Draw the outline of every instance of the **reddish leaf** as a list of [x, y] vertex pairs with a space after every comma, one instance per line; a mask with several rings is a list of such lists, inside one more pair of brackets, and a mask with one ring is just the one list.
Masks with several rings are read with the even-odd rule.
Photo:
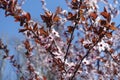
[[101, 34], [104, 30], [103, 29], [105, 28], [101, 27], [100, 26], [98, 34]]
[[76, 18], [76, 14], [74, 15], [70, 12], [68, 12], [68, 14], [67, 19], [70, 20], [75, 20]]
[[91, 16], [94, 21], [97, 17], [98, 16], [96, 12], [92, 12], [91, 14], [90, 12], [90, 18]]
[[80, 41], [83, 45], [84, 39], [84, 38], [83, 37]]
[[101, 71], [97, 71], [99, 75], [100, 74], [102, 75], [105, 74]]
[[68, 19], [71, 19], [73, 16], [74, 15], [70, 12], [68, 12]]
[[30, 13], [27, 12], [25, 16], [26, 16], [26, 20], [28, 21], [32, 19], [31, 18]]
[[111, 23], [111, 25], [109, 25], [109, 29], [111, 30], [115, 30], [118, 29], [114, 26], [115, 24], [116, 23]]
[[92, 40], [93, 43], [96, 43], [97, 42], [97, 38], [93, 37]]
[[52, 23], [53, 19], [52, 21], [53, 14], [52, 14], [49, 12], [45, 12], [45, 15], [40, 15], [43, 21], [46, 23], [47, 27], [51, 27], [53, 22]]
[[105, 20], [101, 20], [99, 21], [102, 26], [108, 27], [108, 22]]
[[35, 80], [40, 80], [39, 76], [36, 74], [35, 75]]
[[81, 5], [80, 8], [82, 9], [86, 9], [88, 7], [85, 5]]
[[24, 32], [28, 29], [19, 29], [19, 32]]
[[83, 10], [81, 8], [79, 11], [80, 16], [84, 15], [83, 14]]
[[29, 64], [28, 69], [30, 72], [34, 72], [34, 68], [30, 65]]
[[26, 49], [29, 49], [30, 48], [30, 44], [28, 40], [27, 39], [24, 43]]
[[112, 30], [116, 30], [118, 28], [114, 27], [116, 26], [110, 25], [109, 29]]
[[48, 79], [44, 76], [43, 75], [43, 80], [47, 80]]
[[42, 28], [39, 29], [41, 35], [44, 35], [46, 37], [49, 35], [48, 32], [47, 32]]
[[47, 12], [45, 12], [45, 15], [40, 15], [43, 21], [46, 22], [50, 22], [48, 21], [52, 20], [52, 15], [51, 15]]
[[104, 18], [108, 18], [109, 16], [108, 17], [109, 14], [105, 11], [103, 12], [101, 12], [101, 14]]
[[107, 41], [108, 44], [111, 45], [114, 43], [111, 41]]
[[20, 21], [21, 17], [22, 16], [14, 16], [15, 20], [15, 22], [16, 22]]
[[11, 12], [12, 14], [16, 5], [17, 1], [11, 0], [8, 5], [8, 7]]
[[35, 39], [35, 42], [39, 44], [42, 43], [37, 39]]
[[21, 16], [20, 21], [20, 26], [24, 26], [23, 25], [25, 22], [25, 16]]
[[67, 44], [71, 43], [70, 42], [70, 38], [67, 38]]
[[116, 50], [113, 49], [110, 49], [109, 52], [112, 53]]
[[36, 31], [37, 31], [38, 27], [37, 28], [37, 23], [33, 26], [33, 30]]
[[73, 26], [68, 26], [68, 32], [71, 33], [73, 32], [74, 28]]
[[84, 21], [86, 20], [84, 16], [81, 16], [81, 20]]
[[107, 19], [108, 22], [110, 22], [111, 18], [110, 12], [109, 14], [106, 9], [107, 8], [104, 8], [104, 12], [101, 12], [101, 15], [106, 19]]
[[90, 45], [88, 44], [87, 44], [83, 46], [87, 49], [89, 49]]
[[76, 3], [78, 1], [76, 0], [72, 0], [73, 3]]
[[93, 30], [93, 25], [89, 25], [91, 26], [86, 30], [91, 31]]
[[109, 38], [113, 37], [112, 36], [112, 33], [107, 32], [105, 35]]
[[57, 15], [58, 14], [54, 15], [53, 20], [54, 22], [58, 22], [60, 19], [59, 15], [58, 17]]
[[118, 75], [118, 70], [114, 67], [113, 73], [114, 75]]
[[72, 4], [71, 8], [74, 9], [78, 9], [79, 8], [78, 5], [78, 3], [79, 5], [78, 0], [72, 0], [71, 4]]
[[27, 36], [29, 37], [31, 35], [30, 31], [27, 31]]

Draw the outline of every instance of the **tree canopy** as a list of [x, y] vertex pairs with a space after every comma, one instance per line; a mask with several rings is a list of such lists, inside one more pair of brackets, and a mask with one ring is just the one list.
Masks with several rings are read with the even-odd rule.
[[18, 80], [119, 80], [120, 78], [120, 55], [119, 44], [120, 38], [119, 34], [120, 30], [119, 27], [120, 25], [115, 24], [120, 22], [116, 21], [115, 20], [118, 15], [119, 17], [119, 0], [65, 0], [67, 8], [69, 9], [65, 10], [60, 6], [56, 7], [55, 13], [51, 11], [46, 7], [47, 1], [43, 0], [41, 0], [42, 8], [44, 12], [44, 14], [40, 13], [41, 22], [38, 22], [32, 19], [31, 14], [30, 12], [27, 12], [22, 9], [22, 5], [19, 4], [17, 0], [0, 0], [0, 9], [5, 11], [5, 13], [4, 13], [6, 17], [11, 16], [13, 17], [15, 22], [19, 22], [21, 27], [19, 28], [18, 32], [22, 33], [25, 38], [21, 45], [16, 46], [16, 50], [19, 51], [23, 50], [21, 51], [23, 52], [18, 52], [17, 56], [21, 57], [19, 61], [16, 60], [16, 58], [15, 54], [11, 55], [7, 46], [10, 44], [5, 44], [4, 45], [3, 40], [0, 40], [0, 54], [1, 60], [9, 60], [16, 72], [16, 75], [18, 75]]

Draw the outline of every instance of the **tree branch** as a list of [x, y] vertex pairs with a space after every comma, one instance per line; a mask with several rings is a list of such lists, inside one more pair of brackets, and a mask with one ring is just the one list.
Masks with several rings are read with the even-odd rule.
[[115, 58], [111, 55], [109, 51], [106, 49], [105, 52], [108, 53], [113, 60], [116, 64], [120, 65], [120, 63], [117, 62]]
[[101, 40], [103, 36], [101, 37], [99, 37], [98, 41], [92, 46], [89, 48], [87, 52], [79, 62], [76, 68], [75, 69], [75, 70], [72, 76], [69, 80], [73, 80], [76, 74], [79, 69], [82, 62], [90, 53], [90, 52], [93, 48], [93, 47], [97, 45], [100, 40]]
[[71, 43], [73, 39], [73, 35], [76, 27], [78, 25], [76, 24], [75, 23], [75, 27], [74, 27], [70, 37], [70, 40], [67, 47], [64, 59], [64, 63], [66, 61], [69, 50]]

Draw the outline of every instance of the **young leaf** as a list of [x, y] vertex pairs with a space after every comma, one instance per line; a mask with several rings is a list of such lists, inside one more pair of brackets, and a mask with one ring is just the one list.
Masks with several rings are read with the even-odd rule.
[[14, 16], [15, 20], [15, 22], [16, 22], [20, 21], [21, 17], [22, 16]]
[[48, 32], [45, 31], [44, 28], [40, 28], [39, 30], [41, 35], [44, 35], [46, 37], [49, 35]]
[[45, 22], [47, 21], [47, 17], [44, 15], [40, 15], [44, 23]]
[[68, 26], [68, 32], [71, 33], [72, 33], [72, 32], [74, 28], [73, 26]]
[[27, 67], [30, 72], [34, 72], [34, 68], [30, 65], [27, 66], [29, 67]]
[[33, 30], [36, 31], [38, 29], [37, 24], [37, 23], [33, 26]]
[[70, 20], [75, 20], [76, 18], [76, 14], [71, 14], [73, 13], [69, 12], [68, 13], [67, 19]]
[[30, 44], [28, 40], [27, 39], [24, 43], [26, 49], [29, 49], [30, 48]]
[[90, 46], [89, 44], [85, 44], [84, 46], [87, 50], [88, 48], [89, 50]]
[[110, 26], [109, 24], [109, 29], [112, 30], [116, 30], [118, 28], [115, 27], [115, 23], [113, 21]]
[[109, 38], [113, 37], [112, 36], [112, 33], [107, 32], [105, 35]]
[[113, 49], [110, 49], [109, 52], [112, 53], [116, 50]]
[[99, 23], [100, 21], [100, 25], [107, 27], [108, 27], [108, 22], [105, 20], [100, 20]]
[[106, 18], [109, 23], [111, 21], [111, 17], [110, 13], [108, 13], [106, 9], [105, 7], [103, 12], [101, 12], [101, 15], [105, 18], [105, 20]]
[[28, 29], [19, 29], [19, 32], [24, 32]]
[[28, 21], [32, 19], [31, 18], [30, 13], [27, 12], [25, 16], [26, 16], [26, 20]]
[[71, 12], [68, 12], [68, 17], [66, 18], [70, 19], [74, 16], [73, 15]]
[[47, 80], [48, 79], [44, 76], [43, 75], [43, 80]]
[[97, 42], [97, 38], [93, 37], [92, 40], [93, 43], [96, 43]]
[[58, 14], [54, 15], [53, 20], [54, 22], [58, 22], [60, 19], [59, 15], [58, 17], [57, 15]]
[[96, 12], [91, 12], [90, 15], [90, 16], [94, 21], [97, 17], [98, 16]]
[[86, 20], [84, 16], [81, 16], [81, 20], [84, 21]]

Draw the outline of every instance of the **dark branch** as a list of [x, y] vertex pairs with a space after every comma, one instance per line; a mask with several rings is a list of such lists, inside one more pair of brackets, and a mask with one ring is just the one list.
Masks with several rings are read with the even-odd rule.
[[110, 55], [110, 56], [116, 64], [120, 65], [120, 63], [117, 61], [116, 60], [106, 48], [105, 52]]
[[66, 61], [69, 50], [71, 43], [73, 39], [73, 35], [75, 31], [75, 29], [77, 26], [77, 24], [75, 24], [75, 27], [74, 27], [70, 37], [70, 40], [67, 47], [64, 59], [64, 63]]
[[99, 38], [97, 42], [93, 44], [94, 45], [90, 47], [87, 52], [86, 55], [83, 56], [83, 57], [77, 65], [77, 67], [76, 67], [74, 72], [72, 76], [69, 80], [73, 80], [76, 74], [79, 69], [82, 62], [90, 53], [90, 52], [93, 48], [93, 47], [97, 45], [98, 43], [104, 36], [103, 36], [99, 37]]
[[99, 71], [100, 64], [100, 60], [98, 58], [97, 63], [97, 70]]

